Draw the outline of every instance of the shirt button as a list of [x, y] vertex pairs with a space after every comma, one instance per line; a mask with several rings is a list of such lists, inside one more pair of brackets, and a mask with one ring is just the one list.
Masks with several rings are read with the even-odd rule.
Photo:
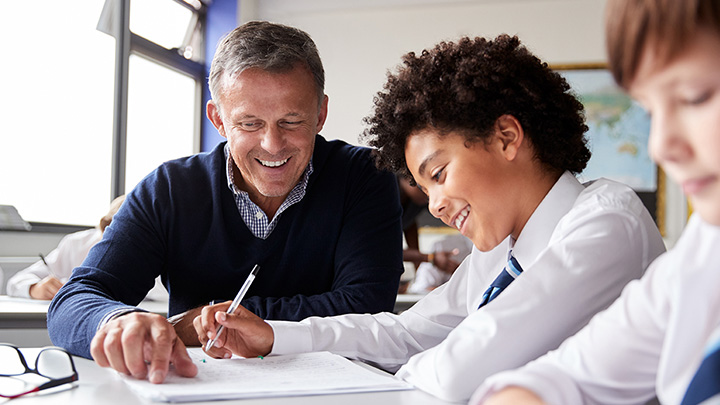
[[263, 213], [261, 211], [257, 211], [255, 215], [256, 219], [261, 219], [263, 217]]

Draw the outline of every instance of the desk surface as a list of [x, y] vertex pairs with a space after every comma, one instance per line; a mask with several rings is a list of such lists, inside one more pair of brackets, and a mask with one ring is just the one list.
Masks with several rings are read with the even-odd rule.
[[[17, 329], [24, 328], [28, 329], [39, 328], [47, 328], [46, 316], [50, 301], [46, 301], [0, 296], [0, 329]], [[165, 301], [144, 301], [138, 306], [144, 309], [166, 316], [167, 315], [168, 303]]]
[[[32, 394], [12, 402], [18, 401], [24, 405], [36, 405], [40, 404], [49, 405], [93, 405], [97, 404], [110, 405], [143, 404], [163, 404], [158, 402], [150, 402], [134, 394], [113, 370], [99, 367], [93, 361], [83, 358], [73, 357], [79, 374], [79, 380], [74, 388], [38, 394]], [[226, 405], [310, 405], [341, 404], [345, 405], [386, 404], [404, 404], [423, 405], [450, 404], [418, 390], [407, 391], [376, 392], [370, 393], [270, 398], [200, 402], [192, 402], [187, 404]], [[38, 349], [22, 349], [30, 361], [34, 360], [33, 355]], [[0, 400], [0, 404], [7, 402]]]
[[[21, 329], [46, 328], [46, 314], [50, 301], [45, 301], [17, 298], [0, 295], [0, 329]], [[395, 306], [395, 312], [398, 313], [406, 310], [418, 301], [424, 295], [406, 294], [399, 294]], [[145, 300], [138, 306], [151, 312], [167, 316], [168, 305], [167, 301], [153, 301]]]

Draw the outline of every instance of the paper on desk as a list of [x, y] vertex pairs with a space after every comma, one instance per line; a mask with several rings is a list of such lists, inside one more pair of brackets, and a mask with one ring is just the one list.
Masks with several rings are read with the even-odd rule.
[[138, 380], [127, 377], [122, 377], [130, 388], [139, 395], [153, 401], [170, 402], [182, 402], [250, 398], [332, 394], [413, 389], [412, 385], [383, 372], [374, 371], [340, 356], [326, 352], [305, 353], [301, 354], [249, 359], [234, 357], [230, 359], [213, 359], [203, 353], [200, 348], [192, 348], [188, 350], [192, 359], [198, 367], [198, 375], [193, 378], [185, 378], [171, 372], [163, 384], [153, 384], [146, 380]]

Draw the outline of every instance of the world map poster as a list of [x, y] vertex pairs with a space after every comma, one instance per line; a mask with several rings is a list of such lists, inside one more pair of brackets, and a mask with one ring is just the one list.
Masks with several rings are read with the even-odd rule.
[[648, 144], [650, 120], [646, 112], [617, 86], [608, 70], [596, 68], [588, 69], [558, 69], [558, 73], [564, 76], [585, 108], [586, 122], [589, 128], [587, 135], [592, 156], [586, 168], [579, 177], [583, 182], [603, 177], [625, 183], [638, 192], [652, 192], [657, 190], [657, 167], [648, 155]]

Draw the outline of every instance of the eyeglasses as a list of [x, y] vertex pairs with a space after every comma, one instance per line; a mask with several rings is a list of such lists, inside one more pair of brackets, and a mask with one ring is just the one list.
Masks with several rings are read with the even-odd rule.
[[[10, 344], [0, 343], [0, 397], [13, 399], [28, 394], [70, 383], [78, 380], [78, 374], [71, 356], [67, 351], [58, 347], [47, 347], [42, 349], [37, 356], [34, 369], [29, 367], [24, 356], [18, 348]], [[51, 380], [38, 385], [32, 383], [32, 374]]]

